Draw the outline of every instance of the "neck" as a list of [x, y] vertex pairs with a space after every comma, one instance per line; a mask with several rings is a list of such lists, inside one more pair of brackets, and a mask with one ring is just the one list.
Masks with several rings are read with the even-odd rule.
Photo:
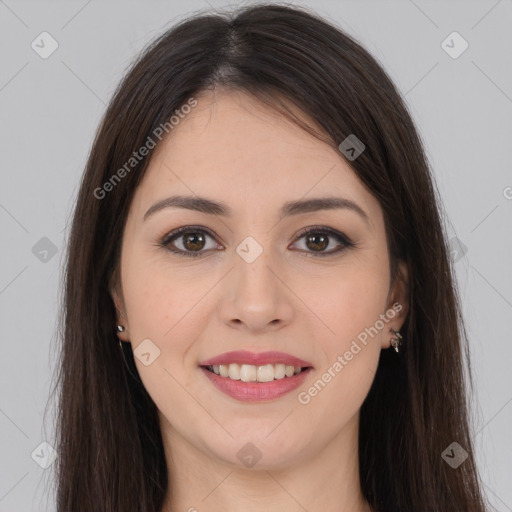
[[169, 476], [168, 494], [161, 512], [176, 512], [180, 511], [199, 512], [206, 509], [210, 512], [266, 512], [270, 510], [280, 510], [284, 512], [317, 512], [334, 509], [340, 512], [371, 512], [371, 508], [362, 495], [359, 480], [358, 445], [358, 427], [359, 415], [356, 415], [337, 436], [324, 445], [323, 450], [313, 454], [299, 454], [293, 464], [256, 469], [259, 464], [251, 469], [233, 465], [200, 450], [176, 431], [163, 418], [161, 422]]

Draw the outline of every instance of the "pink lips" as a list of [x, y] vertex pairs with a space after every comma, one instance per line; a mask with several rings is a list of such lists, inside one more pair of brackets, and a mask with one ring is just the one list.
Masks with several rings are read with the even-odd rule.
[[[301, 385], [313, 369], [311, 363], [282, 352], [270, 352], [254, 353], [246, 351], [231, 351], [199, 363], [203, 373], [216, 388], [225, 394], [237, 400], [245, 402], [255, 402], [272, 400], [280, 397], [292, 391]], [[301, 372], [290, 377], [286, 377], [268, 382], [245, 382], [222, 377], [205, 368], [209, 366], [233, 363], [259, 366], [269, 364], [283, 364], [289, 366], [305, 368]]]
[[226, 364], [236, 363], [241, 364], [247, 364], [256, 366], [268, 364], [283, 364], [296, 367], [312, 367], [312, 364], [289, 354], [281, 352], [273, 351], [257, 353], [246, 351], [231, 351], [199, 363], [199, 366], [204, 366]]
[[313, 368], [309, 368], [295, 375], [281, 379], [263, 383], [255, 382], [245, 382], [222, 377], [204, 368], [200, 368], [202, 372], [217, 389], [234, 399], [245, 402], [256, 402], [274, 400], [292, 391], [300, 386], [310, 374]]

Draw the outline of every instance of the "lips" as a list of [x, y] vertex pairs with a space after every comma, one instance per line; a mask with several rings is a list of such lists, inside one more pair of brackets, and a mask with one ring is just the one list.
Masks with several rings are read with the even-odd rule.
[[228, 365], [232, 363], [252, 365], [255, 366], [282, 364], [289, 366], [299, 367], [304, 368], [313, 367], [312, 363], [306, 361], [286, 353], [282, 352], [272, 351], [257, 353], [246, 351], [232, 351], [220, 355], [199, 363], [199, 366], [203, 367], [217, 365]]
[[309, 368], [297, 374], [277, 380], [273, 380], [269, 382], [244, 382], [240, 380], [234, 380], [220, 376], [202, 366], [201, 369], [202, 373], [213, 386], [226, 395], [240, 402], [257, 402], [274, 400], [286, 395], [296, 389], [304, 383], [313, 370]]
[[283, 352], [267, 352], [255, 353], [247, 351], [231, 351], [201, 362], [199, 365], [203, 373], [207, 378], [218, 390], [236, 400], [244, 402], [257, 402], [277, 399], [289, 393], [301, 385], [313, 370], [312, 363]]

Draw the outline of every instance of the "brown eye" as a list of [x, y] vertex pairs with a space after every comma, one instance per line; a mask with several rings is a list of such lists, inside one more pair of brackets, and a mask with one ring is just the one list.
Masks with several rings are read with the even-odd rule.
[[[342, 251], [347, 248], [354, 247], [355, 245], [346, 235], [330, 228], [320, 226], [316, 228], [306, 228], [300, 232], [297, 240], [301, 240], [304, 239], [304, 244], [305, 248], [300, 248], [308, 256], [328, 256]], [[330, 250], [325, 250], [330, 247]]]
[[[215, 244], [215, 238], [206, 228], [189, 226], [178, 229], [168, 234], [160, 243], [160, 245], [173, 253], [184, 256], [190, 256], [194, 257], [202, 255], [212, 250], [221, 250], [222, 246]], [[298, 241], [304, 239], [305, 248], [299, 248], [308, 256], [329, 256], [355, 246], [346, 235], [331, 228], [323, 227], [315, 228], [307, 228], [302, 231], [297, 239]], [[208, 247], [208, 239], [213, 240]]]
[[320, 250], [318, 251], [323, 251], [328, 247], [329, 243], [329, 237], [323, 234], [310, 234], [305, 237], [307, 247], [315, 251]]
[[214, 240], [214, 237], [207, 231], [204, 228], [184, 227], [169, 233], [160, 243], [160, 245], [174, 253], [185, 256], [199, 256], [210, 250], [218, 248], [217, 244], [210, 242], [210, 246], [208, 246], [208, 239]]
[[205, 236], [201, 233], [190, 233], [188, 234], [182, 235], [183, 244], [186, 250], [195, 251], [201, 250], [205, 244]]

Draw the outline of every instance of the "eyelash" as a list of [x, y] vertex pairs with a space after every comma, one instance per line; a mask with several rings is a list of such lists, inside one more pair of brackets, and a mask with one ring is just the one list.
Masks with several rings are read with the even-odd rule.
[[[326, 235], [332, 237], [343, 246], [339, 248], [326, 252], [305, 251], [306, 257], [325, 257], [340, 253], [348, 248], [355, 247], [356, 244], [351, 241], [346, 235], [331, 228], [323, 226], [311, 226], [300, 230], [294, 243], [306, 235], [311, 234], [317, 234]], [[206, 234], [215, 240], [215, 237], [209, 229], [199, 226], [184, 226], [169, 233], [162, 239], [159, 245], [170, 252], [187, 257], [199, 257], [207, 251], [190, 252], [174, 249], [169, 244], [177, 239], [182, 235], [190, 233], [201, 233]]]

